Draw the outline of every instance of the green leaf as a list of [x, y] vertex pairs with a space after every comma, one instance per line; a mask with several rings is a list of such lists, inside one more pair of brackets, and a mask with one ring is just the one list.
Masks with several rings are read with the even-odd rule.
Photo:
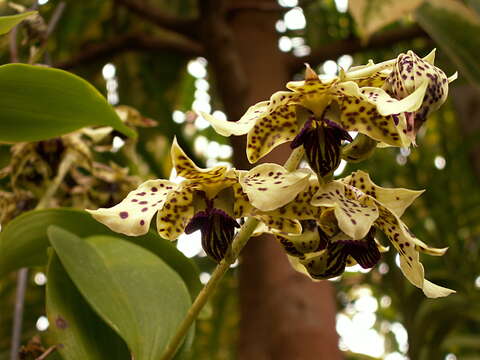
[[66, 71], [46, 67], [21, 64], [7, 64], [0, 67], [0, 141], [5, 142], [38, 141], [62, 135], [87, 126], [110, 126], [126, 135], [136, 137], [135, 132], [123, 124], [113, 108], [109, 105], [105, 99], [91, 84], [79, 77]]
[[190, 297], [186, 287], [181, 278], [168, 265], [147, 250], [121, 239], [109, 236], [94, 236], [85, 240], [55, 226], [50, 226], [47, 232], [50, 240], [68, 274], [87, 301], [95, 310], [127, 343], [136, 360], [158, 360], [170, 339], [185, 316], [190, 305]]
[[51, 344], [62, 344], [56, 349], [65, 360], [102, 360], [110, 358], [119, 360], [131, 358], [130, 353], [125, 343], [92, 309], [84, 299], [68, 276], [59, 260], [57, 255], [52, 252], [47, 271], [48, 282], [46, 288], [46, 309], [50, 325], [48, 339]]
[[1, 16], [0, 19], [0, 35], [7, 33], [14, 27], [22, 21], [28, 17], [33, 15], [37, 13], [36, 11], [29, 11], [31, 12], [27, 12], [15, 15], [7, 16]]
[[480, 67], [478, 64], [478, 57], [480, 46], [480, 37], [472, 34], [478, 34], [480, 31], [480, 15], [460, 2], [453, 0], [430, 0], [422, 5], [415, 13], [417, 20], [424, 29], [439, 45], [448, 55], [460, 71], [460, 75], [465, 77], [480, 90]]
[[114, 233], [109, 229], [92, 218], [88, 213], [76, 209], [55, 209], [39, 210], [27, 212], [11, 221], [0, 233], [0, 278], [9, 272], [24, 267], [41, 266], [47, 263], [47, 248], [49, 244], [46, 231], [49, 225], [57, 225], [81, 237], [86, 237], [94, 235], [109, 235], [119, 237], [143, 247], [157, 255], [181, 276], [189, 289], [193, 299], [202, 287], [199, 278], [199, 271], [195, 264], [180, 252], [176, 248], [171, 242], [161, 238], [153, 231], [138, 237], [130, 237]]
[[374, 33], [383, 27], [398, 20], [412, 11], [420, 5], [424, 0], [405, 0], [401, 1], [393, 0], [356, 0], [349, 2], [349, 11], [357, 24], [358, 31], [362, 39], [366, 40]]

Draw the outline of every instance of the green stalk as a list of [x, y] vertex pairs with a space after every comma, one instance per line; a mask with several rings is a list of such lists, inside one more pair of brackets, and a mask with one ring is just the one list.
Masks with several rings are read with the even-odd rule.
[[[241, 251], [248, 241], [257, 226], [259, 221], [254, 218], [249, 218], [242, 226], [232, 243], [232, 244], [224, 258], [217, 266], [213, 272], [211, 277], [207, 283], [202, 289], [194, 301], [176, 332], [168, 344], [160, 360], [168, 360], [172, 359], [194, 321], [198, 316], [201, 310], [212, 295], [222, 278], [230, 267], [237, 259]], [[292, 151], [284, 166], [288, 171], [293, 171], [297, 168], [304, 154], [303, 146]]]

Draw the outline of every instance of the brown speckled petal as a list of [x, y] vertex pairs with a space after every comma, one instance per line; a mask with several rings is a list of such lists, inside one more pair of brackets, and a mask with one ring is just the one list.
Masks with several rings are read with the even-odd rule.
[[290, 172], [278, 164], [266, 163], [257, 166], [246, 173], [240, 173], [239, 182], [247, 195], [251, 204], [258, 209], [262, 211], [267, 211], [274, 210], [283, 206], [292, 200], [309, 185], [309, 177], [313, 174], [308, 169], [301, 169]]
[[341, 180], [346, 184], [350, 185], [360, 190], [364, 193], [373, 197], [398, 216], [401, 217], [406, 209], [412, 204], [414, 200], [420, 196], [425, 190], [418, 191], [401, 188], [384, 188], [377, 185], [371, 180], [369, 174], [363, 171], [359, 170]]
[[186, 226], [193, 216], [194, 211], [194, 207], [192, 204], [194, 191], [195, 191], [194, 187], [190, 187], [183, 182], [178, 189], [168, 194], [163, 207], [157, 214], [157, 229], [160, 236], [169, 240], [175, 240], [183, 233]]
[[415, 238], [408, 228], [396, 215], [380, 204], [378, 204], [380, 215], [375, 225], [384, 232], [392, 244], [399, 253], [400, 257], [400, 266], [403, 273], [410, 282], [417, 287], [423, 290], [426, 296], [433, 298], [448, 296], [455, 291], [439, 286], [430, 282], [424, 278], [424, 269], [419, 260], [419, 251], [441, 256], [447, 249], [439, 249], [429, 248], [419, 240]]
[[[339, 181], [333, 181], [321, 187], [312, 200], [311, 204], [315, 206], [330, 207], [334, 208], [334, 211], [340, 230], [353, 239], [361, 239], [366, 236], [378, 216], [378, 210], [376, 205], [372, 199], [364, 195], [356, 193], [353, 189], [348, 187]], [[345, 191], [346, 187], [349, 191]]]
[[178, 185], [166, 180], [150, 180], [140, 185], [136, 190], [130, 192], [124, 200], [115, 206], [110, 208], [101, 208], [97, 210], [87, 210], [96, 220], [106, 225], [112, 230], [126, 235], [133, 236], [143, 235], [148, 232], [151, 220], [155, 213], [164, 206], [165, 201], [172, 192], [174, 192]]

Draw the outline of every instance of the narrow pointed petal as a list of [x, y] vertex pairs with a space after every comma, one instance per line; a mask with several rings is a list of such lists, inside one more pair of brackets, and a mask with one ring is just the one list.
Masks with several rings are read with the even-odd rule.
[[250, 163], [254, 163], [267, 154], [274, 148], [293, 139], [298, 131], [298, 127], [296, 119], [296, 104], [294, 100], [295, 94], [290, 92], [281, 91], [273, 94], [263, 112], [257, 114], [256, 122], [252, 128], [248, 133], [247, 140], [247, 157]]
[[415, 286], [423, 290], [426, 296], [431, 297], [439, 297], [448, 295], [454, 291], [439, 286], [427, 281], [424, 277], [424, 269], [419, 260], [419, 253], [417, 250], [417, 242], [405, 224], [393, 213], [383, 206], [379, 205], [380, 215], [376, 223], [377, 227], [384, 232], [387, 237], [399, 253], [400, 257], [400, 268], [407, 279]]
[[418, 191], [399, 188], [383, 188], [375, 184], [371, 179], [368, 173], [358, 170], [342, 180], [346, 184], [350, 185], [360, 190], [364, 193], [376, 199], [399, 217], [401, 217], [406, 209], [424, 192], [424, 190]]
[[262, 211], [268, 211], [276, 209], [283, 206], [291, 201], [303, 190], [308, 186], [311, 172], [305, 169], [301, 169], [291, 172], [289, 172], [281, 166], [276, 164], [266, 163], [257, 166], [246, 173], [240, 175], [239, 182], [250, 201], [253, 206]]
[[398, 114], [404, 112], [413, 112], [418, 110], [422, 106], [425, 94], [428, 86], [428, 82], [424, 81], [410, 94], [400, 100], [393, 98], [385, 92], [385, 90], [377, 88], [362, 88], [361, 91], [364, 94], [368, 94], [369, 99], [376, 104], [378, 112], [383, 116]]
[[171, 148], [171, 156], [173, 165], [175, 168], [178, 175], [190, 180], [195, 180], [216, 179], [223, 178], [228, 169], [224, 166], [217, 166], [213, 168], [207, 169], [202, 169], [197, 166], [185, 153], [178, 144], [176, 138], [174, 138]]
[[333, 181], [321, 187], [312, 200], [311, 204], [315, 206], [330, 207], [334, 208], [334, 211], [340, 230], [353, 239], [361, 239], [366, 236], [379, 214], [378, 209], [373, 200], [366, 196], [362, 196], [357, 199], [349, 191], [349, 197], [345, 193], [345, 185], [338, 181]]
[[164, 206], [165, 201], [170, 193], [174, 191], [178, 185], [166, 180], [150, 180], [140, 185], [136, 190], [129, 193], [125, 199], [114, 207], [108, 208], [101, 208], [97, 210], [87, 210], [94, 218], [116, 232], [131, 236], [138, 236], [147, 233], [149, 229], [151, 220], [155, 213]]
[[175, 240], [183, 233], [186, 226], [194, 214], [194, 208], [192, 204], [194, 191], [191, 187], [185, 186], [182, 182], [182, 186], [172, 192], [169, 193], [164, 205], [162, 209], [158, 212], [156, 220], [157, 222], [157, 230], [160, 236], [169, 240]]
[[209, 122], [218, 134], [228, 137], [232, 135], [238, 135], [236, 136], [247, 134], [253, 127], [258, 117], [262, 115], [266, 110], [268, 106], [268, 101], [262, 101], [250, 107], [240, 120], [235, 122], [231, 121], [218, 119], [209, 114], [204, 112], [200, 112], [200, 114], [203, 118]]
[[434, 48], [429, 54], [424, 57], [423, 56], [423, 60], [431, 65], [434, 65], [435, 58], [436, 52], [436, 48]]

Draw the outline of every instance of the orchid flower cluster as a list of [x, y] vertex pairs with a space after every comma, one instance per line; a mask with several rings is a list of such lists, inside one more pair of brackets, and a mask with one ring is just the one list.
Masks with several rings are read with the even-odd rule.
[[[175, 241], [181, 234], [201, 230], [203, 250], [218, 263], [223, 259], [234, 238], [239, 218], [252, 217], [260, 221], [253, 235], [272, 233], [283, 247], [295, 269], [319, 280], [340, 276], [347, 266], [358, 264], [364, 268], [372, 268], [387, 249], [376, 238], [377, 232], [383, 232], [400, 256], [400, 268], [408, 280], [430, 297], [445, 297], [455, 291], [437, 285], [425, 279], [423, 266], [419, 260], [419, 252], [436, 256], [443, 255], [446, 250], [429, 247], [414, 235], [400, 218], [405, 210], [422, 192], [398, 188], [388, 189], [376, 185], [364, 171], [357, 171], [342, 179], [333, 180], [333, 172], [338, 166], [347, 146], [358, 146], [348, 133], [355, 130], [378, 147], [388, 146], [407, 147], [415, 143], [416, 133], [431, 113], [439, 108], [446, 99], [449, 84], [457, 75], [448, 78], [442, 70], [434, 66], [434, 51], [422, 59], [409, 50], [395, 59], [376, 64], [371, 61], [366, 65], [353, 68], [327, 80], [321, 78], [307, 65], [305, 80], [287, 83], [288, 91], [275, 92], [269, 99], [250, 107], [243, 117], [236, 122], [217, 119], [208, 114], [201, 114], [219, 134], [226, 136], [247, 134], [247, 157], [253, 164], [281, 144], [291, 141], [291, 147], [303, 149], [309, 166], [291, 171], [277, 164], [263, 163], [247, 171], [218, 166], [207, 169], [198, 168], [174, 140], [171, 150], [172, 163], [178, 175], [185, 179], [180, 183], [159, 179], [145, 182], [114, 207], [89, 211], [93, 217], [115, 231], [132, 236], [144, 235], [149, 229], [152, 218], [156, 214], [156, 228], [161, 237]], [[363, 158], [361, 152], [350, 159], [356, 161]]]

